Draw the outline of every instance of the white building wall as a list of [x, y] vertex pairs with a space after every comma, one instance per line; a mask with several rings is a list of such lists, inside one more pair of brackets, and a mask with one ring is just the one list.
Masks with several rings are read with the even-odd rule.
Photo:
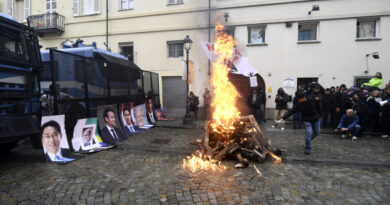
[[[263, 77], [267, 88], [272, 86], [272, 92], [268, 93], [267, 108], [274, 108], [274, 98], [277, 88], [282, 86], [284, 78], [290, 77], [295, 79], [299, 77], [318, 77], [320, 83], [327, 87], [344, 83], [348, 86], [353, 85], [354, 76], [372, 76], [377, 71], [382, 72], [385, 81], [390, 81], [390, 39], [390, 0], [228, 0], [211, 0], [211, 23], [213, 28], [219, 20], [222, 24], [235, 27], [235, 38], [238, 48]], [[194, 62], [195, 74], [194, 84], [189, 88], [201, 97], [208, 82], [208, 61], [199, 43], [201, 41], [208, 41], [208, 0], [185, 0], [184, 4], [167, 6], [167, 1], [162, 0], [134, 1], [134, 10], [119, 11], [119, 1], [109, 0], [109, 46], [113, 52], [119, 52], [119, 42], [134, 42], [134, 60], [142, 69], [154, 71], [160, 73], [160, 82], [162, 76], [181, 76], [182, 72], [181, 64], [182, 58], [167, 58], [167, 41], [182, 40], [187, 34], [195, 42], [190, 52], [190, 59]], [[88, 45], [94, 40], [99, 48], [104, 48], [106, 27], [105, 16], [106, 2], [101, 0], [101, 12], [95, 15], [73, 17], [72, 12], [72, 4], [67, 1], [59, 0], [57, 12], [65, 17], [65, 31], [62, 35], [48, 34], [39, 39], [43, 48], [54, 47], [60, 47], [60, 43], [68, 38], [74, 40], [81, 37]], [[356, 41], [356, 19], [365, 17], [380, 17], [379, 28], [379, 40], [369, 41]], [[298, 24], [302, 21], [319, 21], [319, 43], [307, 44], [298, 44]], [[266, 46], [248, 46], [248, 34], [247, 25], [266, 24]], [[45, 0], [33, 0], [31, 4], [31, 15], [45, 13]], [[366, 67], [365, 54], [378, 51], [381, 59], [375, 60], [369, 57], [369, 73], [365, 74]], [[314, 11], [309, 17], [308, 12], [314, 5], [320, 5], [320, 11]], [[0, 1], [0, 12], [6, 12], [6, 3]], [[285, 89], [288, 93], [293, 94], [296, 89]], [[224, 13], [229, 13], [229, 19], [225, 22]], [[292, 26], [287, 28], [285, 22], [292, 22]], [[214, 38], [214, 31], [211, 27], [212, 39]], [[160, 92], [162, 97], [162, 84], [160, 83]]]

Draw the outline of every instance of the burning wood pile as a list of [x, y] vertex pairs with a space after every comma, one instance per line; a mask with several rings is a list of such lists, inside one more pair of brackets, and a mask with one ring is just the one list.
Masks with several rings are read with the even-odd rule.
[[212, 120], [205, 123], [205, 136], [203, 140], [199, 139], [195, 144], [199, 146], [200, 150], [198, 155], [193, 155], [183, 160], [183, 168], [190, 168], [194, 173], [198, 169], [206, 168], [214, 170], [220, 168], [226, 168], [219, 164], [222, 159], [232, 157], [240, 162], [234, 167], [247, 167], [249, 164], [249, 160], [263, 162], [268, 158], [273, 159], [276, 163], [282, 160], [274, 154], [281, 154], [281, 150], [272, 147], [269, 138], [263, 133], [252, 115], [241, 117], [236, 105], [239, 94], [234, 85], [229, 81], [228, 74], [230, 69], [228, 65], [231, 65], [235, 43], [232, 36], [228, 35], [222, 25], [218, 24], [216, 27], [216, 41], [213, 47], [214, 52], [212, 68], [211, 84], [213, 93], [212, 105]]
[[281, 162], [281, 158], [275, 155], [279, 155], [282, 153], [280, 149], [274, 148], [271, 144], [271, 140], [263, 133], [254, 119], [253, 115], [249, 115], [241, 118], [233, 123], [232, 126], [227, 128], [215, 122], [206, 121], [205, 126], [205, 136], [204, 140], [198, 140], [195, 144], [199, 146], [202, 156], [207, 156], [215, 162], [218, 162], [225, 158], [235, 158], [240, 162], [234, 166], [238, 168], [247, 167], [249, 164], [249, 160], [262, 163], [267, 159], [270, 159], [275, 162]]

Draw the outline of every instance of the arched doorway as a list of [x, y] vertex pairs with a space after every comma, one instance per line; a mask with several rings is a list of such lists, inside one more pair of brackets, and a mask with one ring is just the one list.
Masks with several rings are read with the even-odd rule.
[[[231, 81], [236, 88], [240, 95], [240, 96], [237, 103], [236, 104], [239, 110], [243, 116], [250, 114], [251, 114], [251, 110], [248, 106], [248, 98], [250, 94], [252, 89], [250, 86], [250, 78], [243, 75], [237, 74], [229, 73], [228, 78], [229, 76], [230, 83]], [[258, 86], [257, 88], [260, 90], [263, 89], [265, 92], [265, 83], [263, 78], [258, 74], [256, 74]]]

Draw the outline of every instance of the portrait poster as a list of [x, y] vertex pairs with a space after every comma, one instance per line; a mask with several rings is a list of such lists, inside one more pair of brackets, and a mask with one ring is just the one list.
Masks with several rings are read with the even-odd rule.
[[64, 122], [65, 120], [65, 115], [55, 115], [53, 116], [43, 116], [41, 122], [41, 139], [45, 156], [48, 162], [61, 163], [67, 163], [73, 161], [79, 157], [73, 156], [68, 143]]
[[83, 153], [90, 153], [104, 150], [113, 147], [103, 142], [98, 129], [98, 122], [97, 118], [88, 118], [86, 119], [79, 119], [76, 124], [74, 128], [74, 130], [72, 142], [73, 148], [76, 152]]
[[134, 135], [141, 131], [141, 130], [136, 124], [132, 117], [131, 110], [133, 108], [133, 104], [132, 102], [130, 103], [124, 103], [120, 104], [119, 109], [119, 116], [120, 120], [124, 133], [126, 137]]
[[148, 123], [146, 115], [146, 108], [145, 104], [141, 104], [132, 108], [131, 113], [133, 121], [134, 122], [135, 122], [137, 126], [141, 129], [148, 129], [154, 126], [154, 125]]
[[125, 137], [122, 130], [118, 116], [117, 107], [116, 105], [107, 105], [103, 106], [98, 106], [97, 109], [97, 114], [99, 125], [101, 137], [104, 143], [111, 145], [113, 145], [116, 143], [125, 139]]

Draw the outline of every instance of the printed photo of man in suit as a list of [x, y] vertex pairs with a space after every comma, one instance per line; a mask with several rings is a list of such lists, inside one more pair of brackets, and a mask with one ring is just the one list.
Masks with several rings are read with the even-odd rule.
[[85, 150], [92, 149], [94, 144], [96, 144], [92, 136], [92, 132], [93, 128], [91, 127], [85, 127], [87, 128], [83, 128], [81, 140], [82, 140], [81, 146], [82, 150]]
[[129, 107], [124, 107], [123, 112], [123, 117], [125, 121], [124, 132], [126, 136], [131, 136], [141, 131], [137, 125], [132, 123], [131, 111]]
[[101, 132], [102, 138], [105, 143], [113, 145], [114, 144], [119, 141], [121, 141], [125, 139], [125, 138], [122, 132], [119, 128], [116, 127], [116, 123], [115, 112], [114, 110], [110, 108], [106, 108], [103, 113], [103, 117], [105, 124], [105, 125], [101, 130]]
[[71, 155], [71, 153], [69, 149], [61, 148], [60, 146], [60, 142], [62, 138], [61, 129], [60, 125], [56, 122], [56, 121], [52, 120], [43, 124], [41, 128], [41, 134], [42, 132], [41, 140], [45, 151], [46, 151], [45, 155], [47, 160], [53, 162], [69, 162], [75, 160], [75, 159], [67, 157]]

